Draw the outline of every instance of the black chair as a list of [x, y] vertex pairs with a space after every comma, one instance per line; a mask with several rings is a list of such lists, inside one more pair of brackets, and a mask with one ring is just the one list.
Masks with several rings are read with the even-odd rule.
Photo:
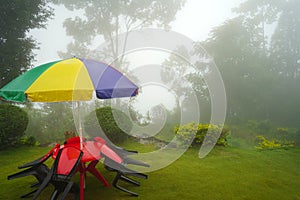
[[[112, 185], [116, 188], [120, 190], [130, 194], [134, 196], [138, 196], [138, 194], [127, 189], [119, 185], [118, 184], [119, 180], [138, 186], [140, 186], [140, 184], [139, 182], [128, 177], [129, 176], [137, 177], [138, 178], [146, 179], [149, 177], [145, 174], [141, 173], [135, 171], [128, 168], [124, 165], [125, 163], [120, 164], [107, 157], [104, 155], [103, 154], [104, 160], [104, 166], [107, 170], [112, 172], [116, 172], [116, 175], [114, 179], [113, 180]], [[144, 163], [143, 164], [143, 166], [148, 166], [146, 167], [150, 166]], [[138, 163], [143, 163], [141, 162], [139, 161]]]
[[[112, 144], [107, 143], [103, 138], [99, 137], [95, 137], [94, 140], [102, 144], [101, 155], [104, 159], [104, 166], [107, 170], [112, 172], [116, 172], [116, 175], [112, 183], [113, 186], [118, 189], [134, 196], [138, 196], [138, 194], [118, 185], [118, 181], [120, 180], [137, 186], [141, 186], [139, 182], [128, 177], [128, 176], [132, 176], [140, 178], [147, 179], [147, 175], [142, 173], [137, 172], [126, 167], [127, 164], [137, 165], [146, 167], [150, 167], [151, 166], [147, 164], [137, 160], [132, 159], [127, 157], [129, 155], [136, 154], [139, 152], [135, 151], [130, 151], [123, 148], [118, 147]], [[121, 158], [121, 163], [120, 161]]]
[[104, 139], [101, 137], [94, 137], [94, 141], [101, 143], [101, 144], [105, 144], [116, 153], [120, 156], [123, 157], [125, 157], [129, 155], [136, 154], [138, 153], [138, 151], [132, 150], [128, 150], [117, 146], [112, 143], [108, 140], [108, 141]]
[[81, 150], [72, 146], [67, 146], [60, 149], [57, 154], [55, 161], [48, 173], [46, 177], [41, 184], [38, 189], [33, 196], [33, 200], [37, 199], [37, 198], [46, 187], [51, 183], [55, 188], [52, 194], [51, 199], [52, 200], [56, 199], [63, 200], [67, 195], [70, 192], [74, 193], [75, 199], [79, 199], [79, 189], [78, 185], [74, 183], [71, 179], [80, 163], [83, 153]]
[[[25, 164], [18, 167], [20, 169], [22, 169], [27, 168], [24, 170], [8, 176], [8, 180], [10, 180], [23, 177], [32, 175], [33, 176], [37, 179], [37, 182], [32, 184], [30, 187], [31, 188], [35, 187], [41, 184], [47, 175], [50, 169], [44, 163], [48, 158], [52, 156], [55, 151], [59, 149], [60, 145], [58, 144], [56, 144], [48, 153], [41, 157], [31, 162]], [[21, 198], [26, 198], [28, 197], [37, 191], [37, 189], [34, 190], [26, 194], [21, 196]]]
[[[123, 162], [123, 163], [128, 164], [138, 165], [140, 166], [149, 167], [151, 166], [147, 164], [137, 160], [132, 159], [127, 157], [129, 155], [137, 154], [139, 152], [134, 150], [129, 150], [119, 147], [116, 146], [110, 143], [106, 142], [103, 138], [99, 137], [95, 137], [94, 139], [95, 141], [105, 145], [115, 152], [118, 156], [122, 158]], [[107, 157], [109, 156], [105, 155], [103, 155]]]

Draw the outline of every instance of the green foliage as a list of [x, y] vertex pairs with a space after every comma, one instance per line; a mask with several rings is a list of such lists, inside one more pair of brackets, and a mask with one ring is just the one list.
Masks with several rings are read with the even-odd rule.
[[[89, 136], [93, 136], [91, 137], [97, 136], [100, 134], [105, 134], [108, 138], [108, 139], [114, 143], [121, 143], [127, 139], [128, 138], [126, 133], [129, 133], [132, 127], [132, 124], [128, 116], [121, 111], [110, 107], [103, 107], [97, 109], [89, 114], [85, 119], [84, 123], [85, 129]], [[101, 133], [98, 132], [101, 131]]]
[[272, 125], [270, 121], [271, 120], [259, 120], [261, 121], [253, 120], [248, 120], [247, 122], [247, 126], [250, 130], [261, 133], [268, 132], [270, 132], [272, 129]]
[[274, 140], [269, 140], [264, 137], [265, 136], [259, 135], [255, 137], [258, 144], [259, 145], [254, 147], [258, 150], [263, 150], [267, 149], [271, 150], [276, 149], [281, 149], [281, 148], [285, 149], [289, 148], [294, 147], [294, 142], [288, 141], [284, 141]]
[[278, 129], [277, 127], [277, 130], [278, 134], [283, 135], [283, 136], [288, 134], [288, 128], [279, 127]]
[[24, 135], [20, 140], [20, 144], [30, 146], [35, 146], [39, 145], [39, 143], [34, 136], [30, 136]]
[[1, 104], [0, 105], [0, 128], [1, 126], [0, 133], [0, 149], [6, 148], [6, 147], [15, 145], [18, 141], [24, 134], [24, 130], [25, 131], [28, 124], [28, 118], [27, 114], [24, 110], [19, 107], [11, 105]]
[[296, 146], [300, 146], [300, 129], [298, 129], [295, 133], [296, 137], [295, 135], [295, 144]]
[[75, 130], [75, 126], [72, 111], [72, 103], [68, 102], [56, 102], [54, 103], [44, 103], [43, 106], [43, 110], [46, 114], [47, 115], [43, 115], [43, 118], [41, 122], [43, 123], [45, 127], [43, 131], [43, 134], [39, 133], [36, 133], [39, 135], [30, 134], [29, 132], [29, 135], [33, 135], [39, 140], [43, 138], [47, 140], [47, 142], [57, 142], [64, 141], [65, 135], [64, 137], [65, 132], [71, 130]]
[[[105, 52], [101, 52], [98, 56], [118, 58], [126, 48], [122, 46], [118, 47], [118, 35], [123, 32], [127, 34], [131, 31], [144, 27], [154, 25], [164, 27], [168, 27], [168, 25], [174, 18], [178, 10], [179, 10], [183, 7], [185, 0], [167, 0], [163, 1], [141, 0], [133, 0], [129, 1], [117, 0], [112, 1], [110, 0], [88, 0], [90, 1], [82, 0], [73, 1], [65, 0], [55, 0], [54, 3], [63, 5], [68, 9], [72, 11], [77, 9], [83, 11], [84, 11], [84, 17], [69, 18], [65, 20], [64, 25], [66, 28], [67, 34], [73, 37], [75, 41], [68, 45], [68, 53], [60, 53], [61, 57], [64, 57], [69, 55], [86, 56], [89, 52], [89, 46], [93, 40], [98, 36], [104, 37], [105, 40], [111, 42], [111, 43]], [[114, 42], [113, 37], [116, 37]]]
[[299, 60], [299, 53], [300, 45], [299, 41], [300, 31], [300, 21], [299, 23], [300, 14], [299, 10], [300, 4], [300, 0], [291, 0], [286, 2], [280, 7], [281, 13], [280, 17], [277, 22], [278, 24], [274, 32], [271, 43], [271, 56], [273, 69], [283, 77], [287, 78], [291, 82], [300, 75], [299, 70], [300, 65]]
[[[227, 146], [227, 138], [226, 138], [229, 134], [229, 130], [225, 128], [221, 129], [218, 125], [207, 124], [203, 124], [190, 123], [180, 126], [175, 126], [174, 131], [178, 139], [181, 141], [183, 145], [187, 145], [191, 143], [191, 139], [192, 141], [192, 145], [197, 145], [202, 144], [205, 138], [206, 138], [207, 142], [210, 142], [217, 141], [217, 145], [223, 146]], [[220, 135], [220, 138], [215, 138]]]
[[[271, 122], [287, 126], [298, 126], [299, 122], [299, 114], [300, 108], [298, 104], [300, 97], [299, 83], [300, 77], [300, 66], [299, 51], [300, 47], [299, 38], [300, 32], [299, 13], [300, 1], [294, 0], [289, 1], [279, 0], [246, 0], [234, 10], [238, 14], [235, 18], [227, 20], [222, 24], [216, 27], [211, 31], [208, 39], [201, 43], [213, 58], [221, 73], [225, 86], [228, 100], [227, 103], [227, 120], [232, 123], [245, 122], [250, 119], [263, 120], [269, 118]], [[268, 24], [277, 25], [272, 36], [266, 30]], [[194, 85], [198, 84], [194, 79]]]
[[37, 48], [37, 44], [32, 37], [28, 37], [28, 33], [31, 29], [44, 27], [47, 20], [53, 13], [51, 8], [47, 4], [49, 0], [21, 1], [23, 0], [2, 0], [0, 6], [0, 67], [0, 88], [14, 78], [23, 72], [31, 66], [31, 62], [34, 58], [33, 50]]
[[64, 141], [65, 137], [64, 135], [66, 131], [75, 130], [75, 126], [72, 113], [72, 104], [68, 102], [56, 102], [54, 103], [45, 103], [35, 108], [27, 104], [26, 110], [28, 114], [29, 118], [29, 123], [25, 133], [28, 136], [32, 136], [37, 139], [37, 141], [43, 144], [55, 142], [59, 143]]
[[198, 126], [196, 123], [190, 123], [180, 126], [175, 126], [174, 129], [174, 133], [175, 133], [177, 138], [181, 141], [184, 146], [191, 144], [191, 141], [194, 140], [194, 136], [195, 137], [197, 132]]

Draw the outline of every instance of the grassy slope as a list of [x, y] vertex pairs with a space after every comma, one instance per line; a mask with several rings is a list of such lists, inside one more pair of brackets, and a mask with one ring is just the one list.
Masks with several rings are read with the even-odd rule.
[[[113, 188], [104, 188], [95, 178], [90, 175], [87, 178], [85, 199], [89, 200], [96, 199], [141, 199], [145, 200], [162, 199], [219, 199], [217, 200], [226, 199], [273, 199], [292, 199], [300, 199], [300, 149], [281, 150], [271, 151], [260, 151], [232, 148], [215, 148], [208, 156], [203, 159], [198, 159], [198, 149], [191, 149], [187, 152], [179, 159], [171, 165], [163, 169], [149, 173], [149, 180], [141, 180], [141, 187], [129, 186], [125, 186], [141, 195], [137, 198], [131, 197], [124, 193]], [[25, 178], [7, 181], [6, 176], [17, 171], [17, 166], [34, 159], [49, 149], [36, 147], [32, 148], [23, 148], [4, 151], [0, 152], [0, 199], [18, 199], [19, 196], [29, 191], [28, 185], [33, 182], [33, 178]], [[128, 145], [129, 149], [134, 149], [147, 151], [151, 151], [152, 147], [145, 147], [130, 143]], [[113, 174], [106, 172], [100, 164], [98, 168], [102, 171], [104, 176], [111, 182]], [[49, 199], [47, 192], [45, 190], [44, 195], [41, 199]], [[78, 180], [78, 174], [75, 178]]]

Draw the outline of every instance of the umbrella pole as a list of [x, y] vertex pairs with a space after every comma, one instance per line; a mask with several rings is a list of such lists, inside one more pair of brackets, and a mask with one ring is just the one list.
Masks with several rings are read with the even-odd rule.
[[83, 148], [83, 137], [82, 128], [80, 114], [80, 103], [81, 102], [77, 101], [77, 105], [78, 117], [78, 127], [79, 131], [80, 143], [80, 150], [84, 149]]
[[[80, 163], [80, 200], [83, 200], [84, 198], [85, 181], [85, 176], [86, 176], [85, 172], [86, 168], [85, 169], [85, 165], [82, 161], [82, 163]], [[81, 120], [80, 107], [80, 103], [81, 102], [77, 101], [78, 121], [78, 125], [80, 141], [80, 150], [83, 150], [83, 134]]]

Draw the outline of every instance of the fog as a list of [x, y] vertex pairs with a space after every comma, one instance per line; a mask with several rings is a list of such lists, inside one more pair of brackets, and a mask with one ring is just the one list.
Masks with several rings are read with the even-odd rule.
[[[102, 61], [115, 67], [140, 86], [140, 92], [138, 96], [129, 100], [122, 99], [106, 103], [101, 101], [100, 105], [117, 105], [135, 112], [140, 123], [150, 123], [163, 116], [168, 128], [162, 126], [161, 130], [172, 132], [173, 125], [187, 122], [186, 117], [200, 123], [215, 123], [230, 125], [233, 135], [249, 140], [254, 140], [255, 136], [261, 134], [276, 137], [277, 129], [288, 128], [289, 138], [295, 139], [299, 135], [300, 91], [299, 85], [300, 63], [300, 31], [299, 0], [260, 1], [242, 0], [225, 1], [221, 0], [203, 1], [190, 0], [184, 1], [147, 1], [143, 2], [131, 1], [127, 3], [116, 1], [89, 1], [89, 3], [59, 0], [43, 5], [48, 6], [45, 12], [37, 11], [40, 21], [26, 29], [24, 38], [31, 36], [37, 43], [38, 49], [22, 46], [27, 51], [26, 62], [15, 63], [23, 59], [7, 57], [10, 63], [3, 71], [1, 86], [29, 68], [51, 61], [74, 57], [84, 57]], [[3, 35], [1, 39], [4, 51], [8, 49], [8, 36]], [[160, 115], [161, 110], [165, 115]], [[46, 25], [42, 29], [41, 24]]]
[[[172, 30], [185, 35], [195, 41], [201, 41], [207, 38], [212, 28], [220, 24], [234, 15], [233, 11], [231, 10], [244, 0], [233, 0], [229, 1], [215, 0], [207, 1], [187, 0], [182, 9], [177, 12], [174, 20], [170, 24]], [[39, 44], [39, 49], [34, 51], [36, 55], [34, 63], [36, 65], [52, 61], [59, 58], [57, 51], [66, 51], [68, 43], [72, 42], [72, 37], [68, 36], [64, 27], [63, 24], [66, 18], [73, 18], [77, 16], [83, 17], [84, 13], [82, 10], [78, 11], [77, 10], [71, 11], [66, 8], [62, 5], [52, 5], [54, 12], [53, 18], [48, 21], [45, 29], [34, 29], [29, 32], [29, 35], [31, 35], [36, 39]], [[91, 49], [95, 48], [103, 43], [103, 39], [98, 39], [91, 45]]]

